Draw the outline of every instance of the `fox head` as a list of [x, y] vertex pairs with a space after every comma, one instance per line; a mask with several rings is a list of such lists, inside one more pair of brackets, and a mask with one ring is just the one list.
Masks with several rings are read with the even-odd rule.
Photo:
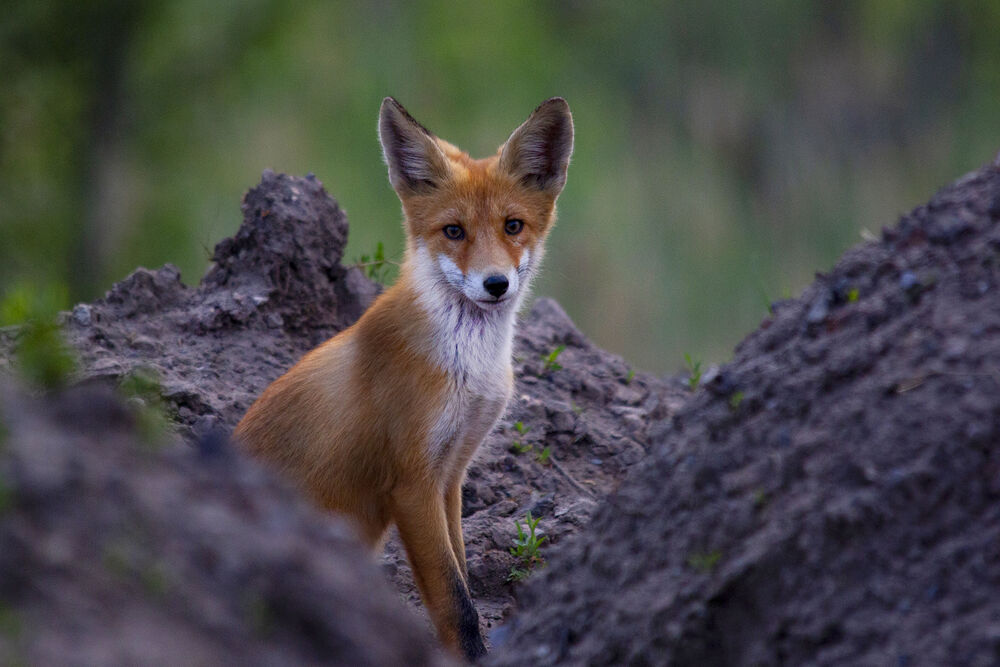
[[555, 220], [555, 201], [564, 187], [573, 144], [573, 122], [568, 104], [561, 97], [544, 101], [521, 126], [517, 128], [493, 156], [477, 160], [423, 128], [394, 98], [385, 98], [380, 109], [379, 132], [390, 181], [403, 205], [408, 250], [403, 272], [409, 272], [419, 296], [457, 300], [477, 312], [516, 311], [541, 260], [545, 238]]

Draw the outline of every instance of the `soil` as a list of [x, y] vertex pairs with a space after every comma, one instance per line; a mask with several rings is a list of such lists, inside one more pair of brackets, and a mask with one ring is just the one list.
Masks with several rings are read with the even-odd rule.
[[[507, 413], [470, 468], [463, 496], [472, 593], [494, 648], [487, 664], [810, 664], [983, 665], [1000, 663], [1000, 170], [998, 163], [964, 177], [867, 243], [854, 248], [798, 298], [774, 304], [771, 315], [739, 345], [730, 364], [708, 370], [693, 393], [683, 378], [651, 378], [589, 343], [554, 301], [540, 298], [523, 318], [515, 348], [516, 391]], [[139, 269], [94, 303], [79, 305], [64, 316], [66, 336], [79, 353], [83, 386], [43, 398], [30, 398], [4, 385], [0, 408], [7, 431], [0, 466], [0, 659], [48, 663], [203, 662], [305, 662], [415, 664], [438, 662], [427, 621], [405, 610], [419, 609], [419, 597], [395, 539], [377, 565], [363, 555], [340, 519], [314, 511], [269, 473], [227, 446], [226, 435], [258, 393], [307, 350], [355, 320], [381, 289], [356, 268], [342, 266], [347, 219], [318, 182], [265, 172], [261, 184], [247, 193], [238, 234], [216, 246], [213, 265], [198, 286], [186, 287], [175, 268]], [[179, 441], [153, 452], [111, 388], [142, 368], [155, 370]], [[515, 523], [529, 512], [540, 519], [545, 560], [525, 581], [513, 581]], [[10, 334], [0, 331], [0, 349], [10, 349]]]
[[406, 613], [344, 523], [318, 515], [271, 475], [226, 447], [225, 440], [204, 440], [196, 445], [159, 443], [140, 434], [135, 414], [106, 386], [81, 386], [44, 400], [26, 396], [5, 382], [0, 383], [0, 416], [4, 425], [0, 472], [0, 664], [63, 665], [271, 664], [286, 665], [329, 663], [358, 665], [449, 664], [416, 619]]
[[[62, 317], [66, 336], [79, 355], [81, 382], [114, 387], [136, 373], [151, 371], [160, 379], [160, 391], [180, 438], [197, 451], [199, 442], [225, 442], [231, 429], [260, 392], [308, 350], [356, 320], [381, 289], [358, 269], [340, 264], [348, 227], [343, 212], [314, 177], [296, 178], [265, 171], [260, 184], [245, 195], [240, 231], [216, 245], [212, 265], [198, 287], [185, 287], [176, 268], [138, 269], [96, 302], [78, 305]], [[517, 530], [515, 523], [531, 511], [545, 540], [540, 553], [546, 560], [558, 553], [566, 539], [582, 529], [601, 500], [645, 454], [653, 438], [686, 397], [687, 393], [647, 374], [633, 372], [621, 358], [593, 347], [554, 301], [539, 298], [523, 318], [515, 344], [516, 391], [504, 418], [469, 469], [463, 510], [471, 589], [486, 635], [510, 614], [519, 582], [508, 579], [520, 562], [510, 553]], [[380, 561], [384, 577], [410, 607], [421, 612], [419, 596], [398, 540], [391, 538]], [[190, 513], [199, 513], [200, 496], [192, 492], [185, 512], [161, 512], [141, 519], [180, 544], [192, 538]], [[358, 591], [349, 587], [332, 597], [319, 585], [314, 594], [296, 589], [312, 610], [347, 601]], [[187, 571], [198, 568], [196, 544], [171, 552], [179, 581], [187, 581]], [[295, 543], [309, 560], [339, 549], [355, 559], [356, 549], [302, 539]], [[287, 496], [275, 497], [264, 484], [253, 491], [262, 514], [289, 504]], [[216, 517], [226, 534], [216, 544], [220, 552], [228, 550], [229, 535], [247, 520], [238, 514]], [[297, 508], [303, 525], [320, 532], [341, 522]], [[107, 595], [102, 587], [110, 578], [81, 592], [95, 606]], [[80, 513], [66, 519], [66, 531], [76, 520], [84, 533], [97, 534]], [[368, 630], [382, 632], [393, 624], [373, 612]], [[113, 473], [117, 483], [133, 484], [132, 467]], [[25, 578], [47, 580], [48, 572], [26, 568]], [[184, 467], [157, 472], [165, 478], [188, 475]], [[239, 640], [220, 632], [216, 651]], [[247, 558], [258, 543], [245, 543], [234, 559]], [[258, 578], [283, 577], [277, 567], [258, 571]], [[233, 492], [222, 484], [215, 492], [222, 499]], [[411, 619], [399, 605], [402, 627]], [[423, 616], [424, 636], [430, 638], [430, 624]], [[370, 583], [370, 576], [361, 569], [355, 576]], [[137, 473], [134, 484], [145, 485], [144, 473]], [[228, 466], [212, 473], [229, 477]], [[544, 360], [562, 347], [551, 364]], [[252, 467], [235, 452], [231, 458]], [[15, 611], [28, 603], [11, 601]], [[176, 480], [180, 494], [188, 482]], [[289, 535], [301, 526], [284, 526]], [[34, 637], [23, 645], [36, 647]]]
[[990, 665], [1000, 664], [1000, 166], [999, 162], [964, 177], [884, 231], [881, 239], [852, 249], [797, 299], [774, 304], [772, 314], [739, 345], [731, 362], [706, 374], [694, 396], [674, 415], [644, 461], [598, 509], [586, 530], [562, 546], [545, 572], [526, 586], [521, 610], [494, 640], [499, 645], [488, 664], [775, 665], [779, 664]]

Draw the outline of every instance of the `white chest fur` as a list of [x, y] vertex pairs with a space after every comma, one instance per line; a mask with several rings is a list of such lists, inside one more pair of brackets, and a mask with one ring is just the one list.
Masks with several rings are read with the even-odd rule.
[[433, 334], [426, 351], [436, 365], [446, 371], [448, 378], [445, 399], [429, 433], [428, 444], [430, 459], [450, 469], [451, 463], [468, 459], [502, 413], [511, 391], [511, 357], [516, 304], [502, 310], [486, 311], [460, 296], [440, 273], [425, 248], [419, 247], [415, 258], [417, 299], [427, 314]]

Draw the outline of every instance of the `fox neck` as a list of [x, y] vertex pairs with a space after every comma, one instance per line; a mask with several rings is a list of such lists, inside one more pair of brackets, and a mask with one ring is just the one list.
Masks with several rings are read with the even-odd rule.
[[484, 381], [489, 382], [510, 369], [514, 326], [516, 315], [527, 286], [523, 284], [516, 297], [500, 309], [486, 310], [478, 306], [452, 287], [438, 268], [437, 261], [422, 244], [417, 244], [408, 254], [403, 271], [411, 276], [410, 284], [415, 302], [426, 316], [429, 328], [426, 349], [433, 362], [443, 369], [458, 383], [474, 385]]

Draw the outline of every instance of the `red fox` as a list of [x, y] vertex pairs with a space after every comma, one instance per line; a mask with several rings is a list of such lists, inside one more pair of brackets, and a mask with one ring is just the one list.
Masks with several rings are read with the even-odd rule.
[[322, 507], [352, 517], [369, 547], [378, 549], [389, 524], [395, 522], [413, 570], [415, 581], [442, 642], [472, 661], [486, 652], [470, 595], [461, 520], [461, 491], [468, 462], [503, 412], [513, 388], [511, 357], [515, 316], [542, 258], [544, 241], [554, 222], [556, 200], [564, 186], [573, 145], [573, 120], [566, 100], [554, 97], [541, 104], [493, 156], [477, 160], [424, 129], [395, 99], [386, 98], [380, 107], [379, 134], [390, 181], [402, 203], [406, 241], [405, 257], [396, 283], [379, 296], [357, 323], [314, 349], [264, 391], [236, 427], [234, 437], [253, 454], [278, 466]]

